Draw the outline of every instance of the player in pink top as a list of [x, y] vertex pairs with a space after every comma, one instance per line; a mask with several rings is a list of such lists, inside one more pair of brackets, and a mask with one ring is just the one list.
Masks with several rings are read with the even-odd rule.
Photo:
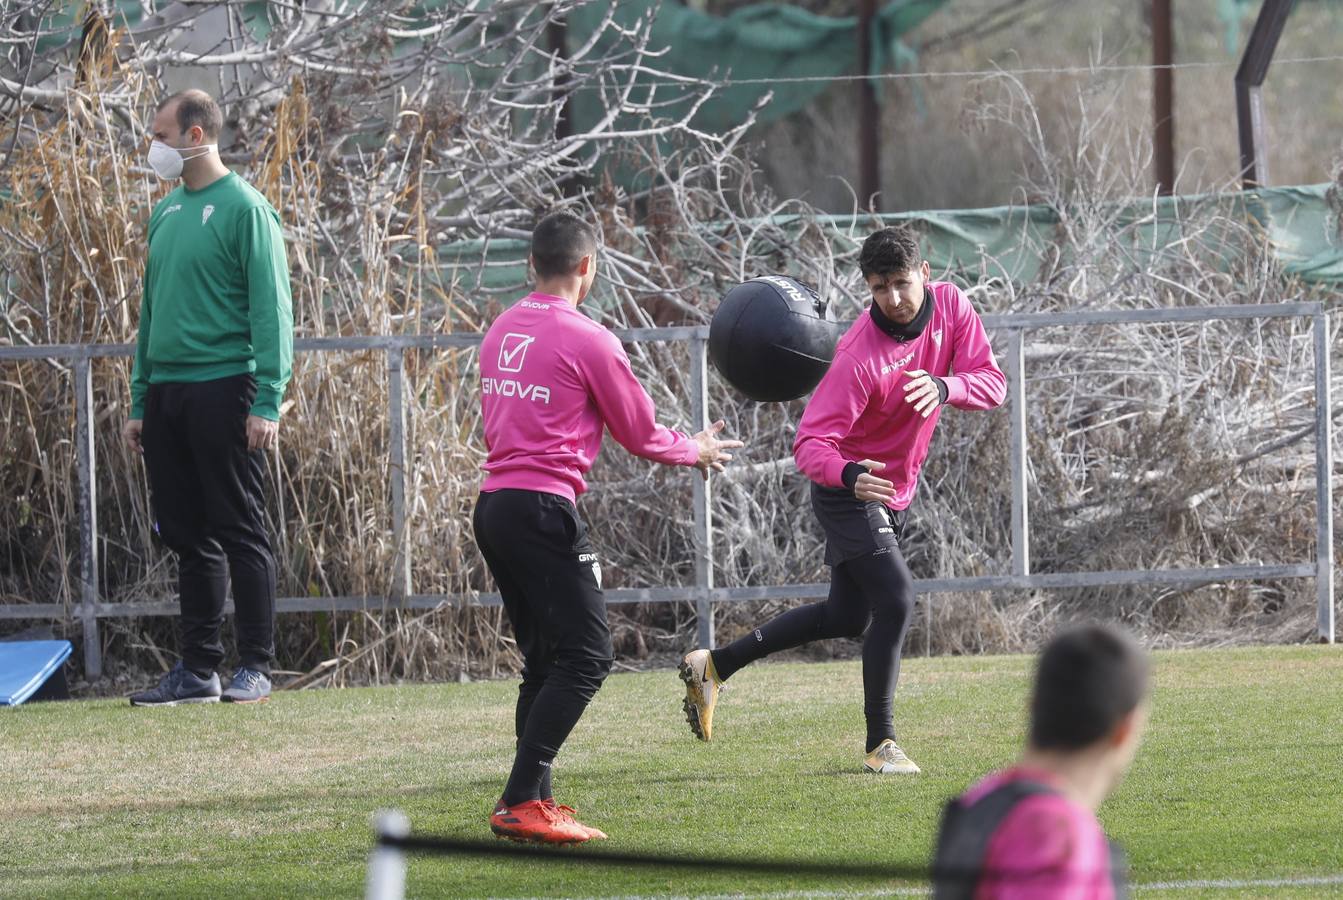
[[545, 216], [533, 231], [530, 261], [536, 276], [535, 290], [499, 316], [488, 330], [480, 349], [482, 419], [488, 453], [485, 478], [473, 517], [475, 539], [498, 586], [524, 662], [515, 718], [517, 749], [509, 780], [491, 818], [491, 830], [505, 838], [552, 843], [578, 843], [605, 835], [576, 821], [570, 808], [556, 804], [551, 786], [551, 765], [561, 746], [610, 670], [612, 651], [597, 557], [574, 502], [586, 488], [583, 477], [599, 452], [603, 428], [632, 453], [665, 464], [720, 471], [740, 441], [721, 441], [722, 420], [692, 436], [657, 424], [653, 403], [634, 375], [618, 338], [577, 310], [595, 280], [597, 245], [595, 231], [575, 215], [561, 212]]
[[1105, 900], [1126, 895], [1126, 867], [1121, 853], [1107, 841], [1094, 812], [1116, 786], [1133, 760], [1147, 716], [1147, 661], [1141, 649], [1124, 633], [1104, 626], [1083, 626], [1053, 638], [1040, 657], [1031, 704], [1028, 744], [1017, 766], [989, 776], [945, 807], [934, 863], [935, 896], [941, 900], [1064, 900]]
[[682, 661], [681, 676], [687, 687], [685, 710], [694, 733], [709, 741], [719, 686], [743, 666], [772, 653], [816, 640], [863, 635], [864, 712], [866, 721], [865, 770], [876, 773], [917, 773], [919, 769], [896, 744], [891, 712], [902, 647], [915, 604], [912, 578], [899, 549], [906, 516], [936, 423], [946, 404], [967, 410], [989, 410], [1003, 403], [1006, 387], [980, 319], [960, 290], [951, 283], [930, 282], [930, 268], [908, 228], [878, 230], [865, 241], [858, 261], [874, 302], [839, 341], [833, 361], [808, 404], [797, 430], [793, 451], [799, 468], [812, 480], [812, 504], [827, 538], [825, 562], [833, 568], [828, 600], [792, 609], [723, 648], [694, 650]]

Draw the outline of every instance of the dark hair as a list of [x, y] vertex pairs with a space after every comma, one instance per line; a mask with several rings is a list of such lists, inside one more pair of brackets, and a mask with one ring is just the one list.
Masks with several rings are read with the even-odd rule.
[[175, 116], [180, 132], [184, 135], [191, 127], [196, 126], [201, 128], [205, 138], [212, 141], [218, 138], [223, 126], [223, 117], [219, 106], [210, 95], [200, 90], [192, 89], [175, 93], [164, 99], [157, 108], [161, 111], [176, 102]]
[[584, 256], [596, 253], [597, 241], [595, 230], [583, 220], [570, 212], [561, 211], [549, 214], [540, 220], [533, 230], [531, 245], [531, 254], [537, 278], [548, 278], [572, 273]]
[[1037, 749], [1072, 751], [1084, 749], [1111, 732], [1121, 719], [1134, 710], [1146, 695], [1148, 666], [1145, 653], [1127, 633], [1104, 625], [1087, 625], [1067, 630], [1051, 640], [1040, 655], [1036, 672], [1029, 735], [1030, 744]]
[[906, 226], [901, 225], [882, 229], [873, 233], [864, 241], [859, 258], [860, 271], [864, 278], [874, 274], [883, 275], [908, 272], [918, 267], [922, 260], [915, 234]]

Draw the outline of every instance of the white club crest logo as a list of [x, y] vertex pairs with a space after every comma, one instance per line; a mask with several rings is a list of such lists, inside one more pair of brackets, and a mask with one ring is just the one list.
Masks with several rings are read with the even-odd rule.
[[202, 226], [204, 226], [208, 221], [215, 209], [214, 205], [208, 204], [203, 208], [202, 215]]
[[943, 331], [940, 327], [932, 332], [932, 341], [939, 347], [942, 345]]
[[535, 336], [519, 333], [506, 333], [501, 343], [498, 361], [498, 368], [504, 372], [520, 372], [523, 366], [527, 348], [535, 340]]

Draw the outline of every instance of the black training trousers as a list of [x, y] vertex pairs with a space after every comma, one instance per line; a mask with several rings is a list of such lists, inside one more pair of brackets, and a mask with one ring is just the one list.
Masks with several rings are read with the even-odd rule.
[[480, 493], [472, 521], [477, 543], [497, 584], [524, 663], [515, 716], [517, 754], [504, 799], [509, 805], [549, 797], [550, 764], [609, 672], [613, 656], [597, 557], [588, 538], [588, 530], [569, 499], [545, 492], [509, 489]]
[[863, 636], [864, 713], [869, 751], [885, 738], [895, 738], [892, 720], [893, 697], [899, 675], [902, 649], [914, 609], [913, 580], [899, 547], [906, 519], [904, 511], [893, 511], [878, 503], [857, 501], [850, 492], [813, 486], [813, 507], [827, 536], [827, 562], [833, 566], [828, 599], [789, 610], [727, 646], [713, 651], [716, 672], [725, 680], [743, 666], [770, 654], [817, 640]]
[[203, 382], [151, 384], [146, 395], [142, 439], [157, 530], [164, 543], [177, 554], [179, 566], [180, 636], [183, 664], [201, 674], [216, 669], [225, 658], [221, 637], [226, 596], [231, 578], [238, 649], [242, 665], [268, 674], [274, 653], [275, 568], [263, 510], [263, 451], [247, 451], [245, 423], [257, 391], [253, 375], [245, 374]]

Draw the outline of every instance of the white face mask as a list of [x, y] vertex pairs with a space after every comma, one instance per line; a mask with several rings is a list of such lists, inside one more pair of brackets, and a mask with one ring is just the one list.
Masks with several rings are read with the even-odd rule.
[[212, 150], [217, 149], [217, 144], [199, 145], [188, 149], [205, 151], [185, 158], [179, 150], [159, 141], [155, 140], [151, 144], [148, 154], [148, 162], [158, 176], [164, 180], [174, 180], [180, 177], [186, 160], [198, 158], [207, 155]]

